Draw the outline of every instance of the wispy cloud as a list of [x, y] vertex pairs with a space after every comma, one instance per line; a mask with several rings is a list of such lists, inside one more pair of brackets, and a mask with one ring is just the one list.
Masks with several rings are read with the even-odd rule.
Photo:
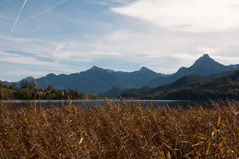
[[46, 9], [31, 16], [23, 20], [22, 23], [28, 22], [29, 21], [35, 18], [37, 18], [37, 17], [42, 15], [52, 10], [58, 6], [66, 2], [67, 1], [69, 0], [62, 0], [60, 1], [59, 1], [55, 4], [54, 5], [49, 7], [49, 8]]
[[11, 20], [14, 19], [3, 15], [0, 15], [0, 21], [1, 19], [4, 20]]
[[[87, 69], [93, 65], [97, 65], [103, 67], [129, 71], [137, 69], [143, 65], [152, 69], [158, 72], [167, 73], [175, 72], [180, 66], [190, 66], [194, 60], [204, 53], [208, 53], [215, 59], [224, 64], [238, 63], [239, 53], [239, 2], [236, 0], [127, 0], [68, 0], [67, 8], [62, 6], [67, 0], [54, 0], [34, 1], [31, 5], [31, 7], [23, 8], [30, 5], [30, 1], [25, 0], [16, 18], [14, 14], [19, 3], [24, 1], [15, 0], [7, 1], [8, 6], [1, 10], [0, 41], [0, 79], [17, 79], [22, 72], [22, 77], [32, 74], [39, 73], [43, 75], [50, 72], [57, 73], [72, 73]], [[11, 33], [18, 31], [17, 36], [7, 37], [9, 32], [9, 22], [16, 20], [11, 29]], [[51, 12], [51, 16], [44, 16], [44, 19], [39, 17]], [[4, 16], [14, 17], [10, 21]], [[19, 29], [14, 29], [17, 25]], [[18, 26], [22, 22], [23, 24]]]
[[28, 0], [24, 0], [23, 4], [20, 9], [18, 13], [15, 21], [10, 31], [9, 36], [9, 38], [12, 34], [16, 25], [17, 24], [21, 14]]
[[140, 19], [146, 22], [148, 22], [158, 27], [163, 28], [170, 29], [187, 32], [211, 32], [226, 31], [237, 28], [239, 27], [239, 2], [235, 0], [138, 0], [128, 5], [117, 7], [112, 8], [112, 11], [124, 15]]
[[131, 3], [130, 2], [134, 1], [132, 0], [95, 0], [97, 1], [93, 1], [91, 2], [95, 3], [106, 6], [123, 5], [127, 5]]
[[133, 1], [131, 0], [132, 1], [126, 0], [117, 0], [118, 3], [119, 1], [119, 3], [127, 5], [131, 2]]
[[[77, 69], [71, 66], [67, 66], [59, 63], [57, 62], [48, 61], [38, 58], [37, 58], [30, 56], [23, 55], [17, 54], [10, 54], [6, 52], [0, 50], [0, 61], [2, 62], [14, 64], [18, 64], [32, 66], [36, 66], [41, 67], [46, 69], [47, 68], [51, 70], [54, 70], [58, 72], [64, 72], [71, 73], [72, 71], [76, 71]], [[50, 72], [46, 72], [44, 73], [48, 73]], [[42, 75], [44, 75], [43, 73]]]

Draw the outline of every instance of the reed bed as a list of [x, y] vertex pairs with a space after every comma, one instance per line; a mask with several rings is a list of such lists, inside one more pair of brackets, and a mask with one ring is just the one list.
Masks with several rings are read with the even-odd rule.
[[123, 103], [119, 106], [113, 103], [108, 103], [106, 107], [87, 107], [75, 106], [70, 104], [61, 106], [39, 106], [33, 105], [18, 107], [7, 104], [0, 104], [0, 158], [6, 159], [11, 158], [81, 158], [103, 159], [132, 158], [143, 158], [148, 159], [152, 158], [195, 159], [214, 158], [237, 159], [239, 156], [239, 102], [232, 101], [223, 103], [213, 103], [206, 106], [198, 106], [187, 108], [154, 107], [142, 107], [140, 103], [136, 104], [131, 104]]

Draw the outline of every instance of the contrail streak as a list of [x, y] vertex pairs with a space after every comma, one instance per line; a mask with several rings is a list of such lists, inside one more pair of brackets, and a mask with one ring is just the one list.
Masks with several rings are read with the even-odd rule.
[[13, 32], [16, 25], [17, 24], [21, 14], [28, 0], [24, 0], [24, 2], [20, 9], [18, 13], [15, 21], [13, 25], [9, 34], [9, 38], [12, 34], [12, 32]]
[[68, 0], [64, 0], [60, 1], [52, 6], [51, 6], [48, 8], [34, 15], [23, 20], [22, 23], [24, 23], [33, 19], [43, 14], [44, 14], [49, 11], [62, 4], [66, 2]]

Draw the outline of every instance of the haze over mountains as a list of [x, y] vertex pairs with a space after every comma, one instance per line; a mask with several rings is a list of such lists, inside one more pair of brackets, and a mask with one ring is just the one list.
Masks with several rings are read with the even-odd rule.
[[[226, 66], [217, 62], [205, 54], [197, 60], [191, 67], [187, 68], [183, 67], [179, 69], [176, 73], [172, 74], [165, 75], [160, 73], [157, 73], [143, 66], [139, 71], [129, 72], [115, 71], [101, 68], [94, 66], [90, 69], [86, 71], [78, 73], [74, 73], [69, 75], [61, 74], [62, 75], [49, 74], [43, 77], [36, 79], [35, 80], [38, 86], [38, 87], [45, 88], [50, 85], [57, 89], [71, 89], [76, 90], [87, 93], [96, 94], [102, 94], [112, 91], [112, 93], [116, 91], [125, 90], [135, 88], [148, 87], [153, 88], [157, 87], [174, 82], [179, 79], [185, 76], [190, 75], [199, 75], [204, 76], [220, 74], [225, 72], [229, 72], [239, 70], [239, 65], [232, 65]], [[29, 77], [24, 80], [30, 81], [34, 79], [33, 78]]]

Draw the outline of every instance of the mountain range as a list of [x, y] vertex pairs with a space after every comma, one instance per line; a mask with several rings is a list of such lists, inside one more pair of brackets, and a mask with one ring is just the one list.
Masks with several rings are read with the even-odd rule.
[[56, 75], [52, 73], [40, 78], [34, 79], [32, 77], [28, 77], [22, 80], [30, 81], [34, 80], [39, 88], [45, 88], [50, 85], [56, 89], [70, 89], [92, 94], [102, 95], [107, 94], [112, 94], [116, 92], [121, 92], [122, 90], [143, 88], [142, 87], [154, 88], [174, 82], [179, 79], [186, 76], [191, 75], [209, 76], [211, 75], [222, 74], [226, 72], [230, 72], [234, 71], [239, 70], [239, 65], [229, 65], [227, 66], [219, 63], [212, 59], [208, 54], [204, 54], [203, 56], [196, 60], [192, 66], [187, 68], [185, 67], [180, 68], [176, 73], [170, 74], [165, 74], [157, 73], [145, 67], [143, 67], [137, 71], [131, 72], [115, 71], [101, 68], [94, 66], [90, 69], [79, 73], [75, 73], [68, 75], [64, 74]]

